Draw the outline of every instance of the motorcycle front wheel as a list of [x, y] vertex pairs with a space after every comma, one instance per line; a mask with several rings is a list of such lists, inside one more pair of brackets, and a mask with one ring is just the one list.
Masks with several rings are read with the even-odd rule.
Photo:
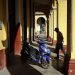
[[42, 59], [41, 61], [41, 65], [44, 69], [48, 69], [50, 65], [50, 62], [47, 60]]

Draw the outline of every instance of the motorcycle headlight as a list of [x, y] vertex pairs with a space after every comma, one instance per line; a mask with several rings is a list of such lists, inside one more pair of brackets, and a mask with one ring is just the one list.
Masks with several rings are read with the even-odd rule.
[[47, 51], [45, 52], [50, 53], [50, 50], [48, 49], [45, 50]]
[[44, 48], [45, 52], [49, 51], [45, 48], [45, 50]]

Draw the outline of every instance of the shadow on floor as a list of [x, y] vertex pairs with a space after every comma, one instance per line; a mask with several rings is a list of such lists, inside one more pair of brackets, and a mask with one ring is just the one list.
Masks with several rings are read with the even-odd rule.
[[28, 64], [26, 63], [22, 63], [20, 59], [20, 57], [21, 56], [17, 55], [15, 57], [15, 64], [10, 66], [8, 66], [8, 70], [10, 73], [10, 75], [44, 75], [32, 67]]
[[57, 59], [53, 59], [52, 62], [52, 66], [57, 70], [64, 74], [63, 70], [64, 62], [63, 60]]
[[59, 71], [65, 75], [68, 75], [69, 64], [70, 58], [71, 57], [69, 53], [65, 53], [67, 54], [63, 57], [63, 60], [59, 59], [60, 60], [56, 59], [53, 59], [52, 61], [52, 65], [55, 69]]

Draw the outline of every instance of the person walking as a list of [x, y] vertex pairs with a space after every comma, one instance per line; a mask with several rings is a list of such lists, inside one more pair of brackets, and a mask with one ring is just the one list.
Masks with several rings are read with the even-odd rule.
[[56, 50], [57, 57], [55, 57], [59, 59], [59, 50], [61, 49], [64, 55], [65, 53], [63, 46], [63, 39], [64, 39], [62, 34], [63, 33], [59, 31], [59, 28], [55, 28], [55, 30], [54, 30], [57, 34], [57, 41], [55, 50]]

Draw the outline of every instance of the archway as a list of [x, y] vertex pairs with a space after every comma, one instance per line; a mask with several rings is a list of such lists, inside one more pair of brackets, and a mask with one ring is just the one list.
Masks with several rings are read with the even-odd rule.
[[44, 34], [43, 33], [45, 34], [46, 30], [45, 27], [46, 29], [45, 19], [43, 17], [39, 17], [37, 20], [37, 23], [40, 29], [39, 30], [40, 34]]
[[36, 40], [38, 36], [43, 37], [41, 36], [46, 37], [47, 35], [47, 19], [45, 14], [43, 13], [42, 13], [38, 12], [40, 13], [35, 13], [35, 27], [34, 31], [35, 29], [35, 33], [34, 36]]

